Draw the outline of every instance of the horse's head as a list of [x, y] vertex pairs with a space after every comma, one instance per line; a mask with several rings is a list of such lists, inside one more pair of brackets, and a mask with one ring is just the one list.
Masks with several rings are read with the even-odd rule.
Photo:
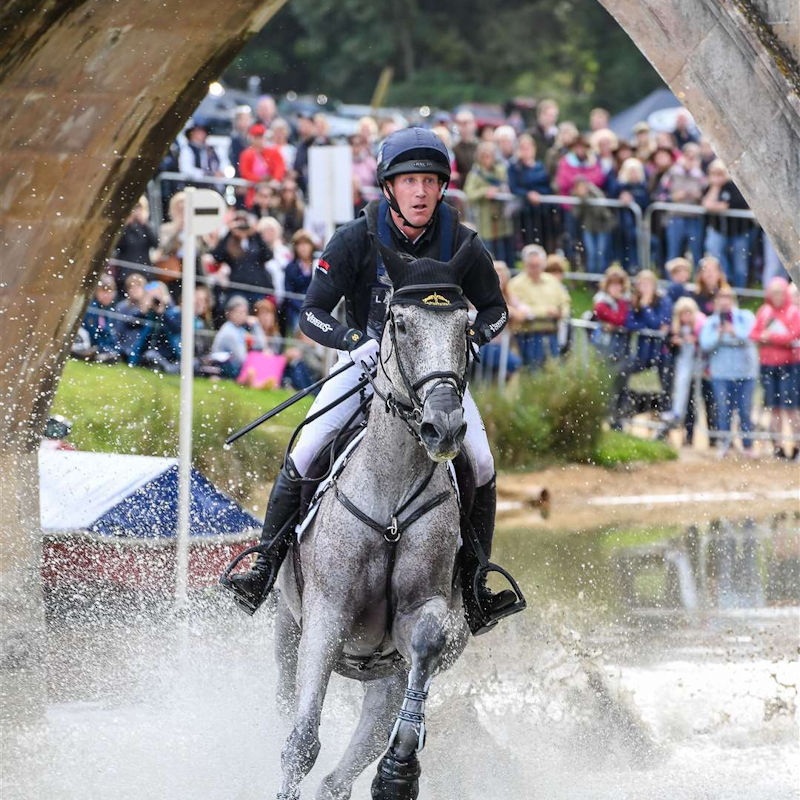
[[392, 251], [380, 245], [383, 260], [394, 287], [381, 343], [382, 369], [391, 386], [390, 390], [399, 412], [405, 417], [434, 461], [443, 461], [453, 458], [459, 451], [466, 432], [462, 400], [466, 382], [467, 354], [466, 330], [468, 323], [467, 305], [460, 287], [464, 273], [482, 252], [482, 246], [476, 237], [470, 237], [447, 264], [426, 258], [408, 262]]

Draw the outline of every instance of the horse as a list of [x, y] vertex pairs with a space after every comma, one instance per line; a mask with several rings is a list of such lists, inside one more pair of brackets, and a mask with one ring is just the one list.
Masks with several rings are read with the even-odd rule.
[[[333, 671], [364, 683], [365, 693], [359, 723], [340, 762], [319, 787], [316, 800], [347, 800], [356, 777], [383, 752], [372, 786], [372, 800], [413, 800], [419, 796], [419, 754], [425, 743], [425, 704], [434, 674], [454, 664], [469, 639], [458, 581], [454, 579], [460, 532], [458, 495], [446, 463], [460, 451], [466, 429], [462, 404], [469, 358], [468, 316], [459, 281], [482, 246], [476, 236], [463, 245], [447, 265], [427, 258], [410, 263], [378, 244], [394, 288], [377, 354], [376, 375], [368, 378], [374, 395], [363, 438], [318, 504], [315, 517], [280, 570], [275, 649], [279, 668], [278, 698], [284, 710], [293, 710], [293, 727], [282, 752], [282, 785], [277, 800], [297, 800], [301, 782], [311, 769], [321, 748], [318, 732], [325, 693]], [[361, 362], [366, 378], [370, 365]]]

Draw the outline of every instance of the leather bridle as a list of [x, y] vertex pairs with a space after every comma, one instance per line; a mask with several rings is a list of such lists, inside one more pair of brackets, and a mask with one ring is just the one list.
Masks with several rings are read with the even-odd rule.
[[[470, 349], [465, 335], [466, 359], [463, 373], [459, 374], [453, 371], [434, 371], [426, 374], [415, 381], [411, 380], [404, 364], [398, 353], [396, 321], [393, 307], [399, 297], [401, 301], [404, 295], [435, 289], [462, 292], [461, 287], [455, 284], [441, 285], [414, 284], [399, 289], [394, 292], [388, 311], [386, 323], [389, 329], [391, 348], [385, 360], [380, 350], [377, 363], [390, 385], [395, 386], [386, 368], [387, 363], [394, 355], [404, 391], [404, 396], [401, 400], [395, 392], [389, 391], [385, 393], [378, 388], [365, 362], [361, 362], [365, 373], [376, 396], [384, 403], [386, 412], [398, 417], [405, 422], [412, 435], [421, 443], [420, 430], [425, 403], [432, 392], [437, 388], [444, 385], [452, 387], [461, 403], [466, 389]], [[419, 394], [419, 389], [433, 381], [422, 398]]]

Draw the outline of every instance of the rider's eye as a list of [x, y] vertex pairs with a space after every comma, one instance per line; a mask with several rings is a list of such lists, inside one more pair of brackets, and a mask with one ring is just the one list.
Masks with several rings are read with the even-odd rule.
[[395, 319], [395, 328], [398, 333], [402, 335], [406, 335], [406, 326], [404, 320], [399, 317]]

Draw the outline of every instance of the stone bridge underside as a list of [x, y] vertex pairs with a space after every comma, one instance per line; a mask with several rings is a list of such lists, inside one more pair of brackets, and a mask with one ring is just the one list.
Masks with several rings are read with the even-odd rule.
[[[0, 403], [3, 409], [0, 493], [0, 614], [4, 624], [0, 668], [18, 667], [35, 660], [35, 631], [40, 614], [38, 596], [38, 496], [35, 448], [73, 333], [80, 320], [93, 282], [127, 213], [171, 141], [206, 90], [251, 35], [266, 23], [285, 0], [42, 0], [7, 0], [0, 11], [0, 235], [2, 246], [0, 266]], [[694, 116], [726, 163], [796, 280], [800, 280], [800, 93], [800, 6], [796, 0], [600, 0], [628, 32]]]

